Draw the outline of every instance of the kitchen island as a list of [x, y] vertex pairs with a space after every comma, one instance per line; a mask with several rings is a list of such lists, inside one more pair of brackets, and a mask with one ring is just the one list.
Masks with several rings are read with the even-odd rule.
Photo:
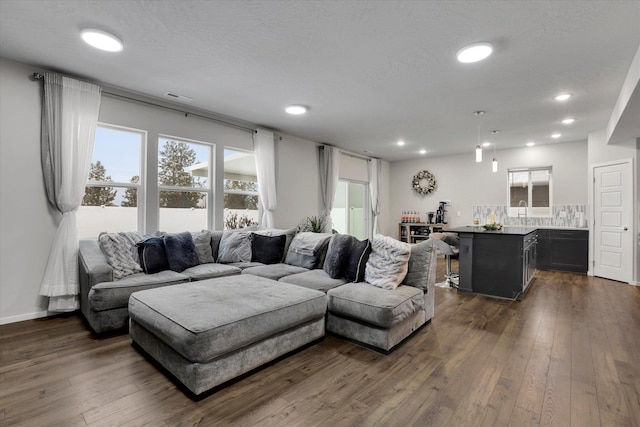
[[490, 296], [515, 300], [522, 299], [534, 277], [536, 261], [537, 228], [527, 227], [508, 227], [495, 231], [486, 230], [480, 226], [452, 228], [446, 231], [458, 233], [460, 240], [459, 263], [459, 281], [458, 290], [464, 292], [471, 292]]

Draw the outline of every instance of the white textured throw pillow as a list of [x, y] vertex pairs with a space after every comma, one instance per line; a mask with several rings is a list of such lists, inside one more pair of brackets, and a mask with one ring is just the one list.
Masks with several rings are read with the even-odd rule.
[[402, 282], [406, 275], [408, 270], [408, 263], [411, 252], [411, 246], [407, 243], [402, 242], [387, 236], [375, 234], [371, 242], [372, 250], [366, 265], [365, 274], [365, 281], [370, 284], [382, 288], [391, 290], [396, 288]]
[[107, 257], [107, 260], [113, 269], [113, 274], [114, 280], [118, 280], [124, 277], [143, 271], [140, 265], [139, 260], [136, 243], [143, 240], [142, 234], [137, 231], [133, 232], [105, 233], [99, 234], [99, 242], [102, 250]]

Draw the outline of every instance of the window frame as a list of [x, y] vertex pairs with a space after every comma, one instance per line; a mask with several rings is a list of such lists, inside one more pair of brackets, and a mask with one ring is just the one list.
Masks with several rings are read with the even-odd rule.
[[[508, 217], [517, 217], [522, 216], [522, 207], [511, 205], [511, 173], [525, 172], [528, 173], [528, 180], [527, 185], [528, 189], [527, 194], [527, 206], [525, 210], [525, 217], [534, 217], [538, 218], [553, 217], [553, 170], [552, 166], [537, 166], [535, 167], [527, 167], [509, 168], [507, 171], [507, 209]], [[532, 206], [533, 194], [532, 173], [536, 171], [548, 171], [549, 177], [549, 207], [537, 207]], [[543, 208], [545, 211], [541, 212]]]
[[[157, 200], [157, 208], [158, 228], [162, 228], [160, 223], [161, 219], [160, 192], [165, 191], [191, 192], [206, 193], [206, 216], [207, 220], [206, 229], [210, 230], [214, 230], [215, 194], [214, 190], [215, 188], [215, 151], [216, 147], [215, 143], [160, 133], [157, 136], [156, 162]], [[209, 149], [207, 174], [208, 188], [194, 187], [169, 186], [160, 184], [159, 176], [160, 168], [159, 156], [162, 148], [161, 143], [161, 139], [200, 145], [205, 146]]]
[[[262, 216], [262, 206], [260, 202], [260, 195], [258, 190], [254, 191], [246, 190], [229, 190], [225, 189], [225, 184], [226, 178], [224, 177], [226, 172], [225, 164], [223, 159], [223, 169], [222, 174], [223, 178], [222, 187], [223, 192], [222, 201], [222, 209], [223, 229], [225, 228], [226, 214], [227, 209], [224, 199], [224, 195], [228, 194], [250, 196], [255, 196], [258, 201], [257, 205], [258, 217], [258, 224], [260, 223], [260, 219]], [[255, 151], [227, 146], [225, 146], [223, 150], [223, 158], [224, 156], [224, 151], [227, 150], [242, 153], [252, 154], [255, 164]], [[256, 168], [256, 186], [259, 186], [257, 175], [257, 165]]]
[[[102, 122], [98, 122], [96, 129], [101, 128], [138, 134], [140, 135], [140, 149], [139, 179], [138, 183], [114, 181], [92, 181], [87, 178], [85, 185], [85, 189], [88, 187], [115, 187], [128, 189], [132, 188], [137, 190], [136, 195], [136, 207], [137, 211], [136, 216], [137, 229], [141, 231], [145, 230], [146, 204], [146, 166], [147, 162], [146, 155], [147, 151], [148, 133], [146, 130], [123, 126]], [[92, 155], [95, 145], [92, 149]]]

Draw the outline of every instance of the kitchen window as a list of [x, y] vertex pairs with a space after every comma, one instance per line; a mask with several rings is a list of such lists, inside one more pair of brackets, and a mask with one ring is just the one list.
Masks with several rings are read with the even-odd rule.
[[552, 167], [547, 167], [508, 169], [508, 211], [510, 217], [547, 217], [551, 216], [552, 202]]

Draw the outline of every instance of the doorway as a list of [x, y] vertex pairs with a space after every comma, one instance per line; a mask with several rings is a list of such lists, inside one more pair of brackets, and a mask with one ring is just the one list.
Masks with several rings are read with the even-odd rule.
[[335, 195], [334, 204], [331, 214], [334, 229], [341, 234], [350, 234], [361, 240], [369, 237], [369, 213], [370, 211], [368, 193], [368, 184], [366, 183], [347, 180], [339, 180]]
[[594, 185], [593, 206], [593, 251], [594, 257], [593, 274], [600, 277], [628, 283], [632, 282], [633, 266], [634, 235], [633, 206], [633, 182], [632, 159], [592, 166], [593, 168]]

